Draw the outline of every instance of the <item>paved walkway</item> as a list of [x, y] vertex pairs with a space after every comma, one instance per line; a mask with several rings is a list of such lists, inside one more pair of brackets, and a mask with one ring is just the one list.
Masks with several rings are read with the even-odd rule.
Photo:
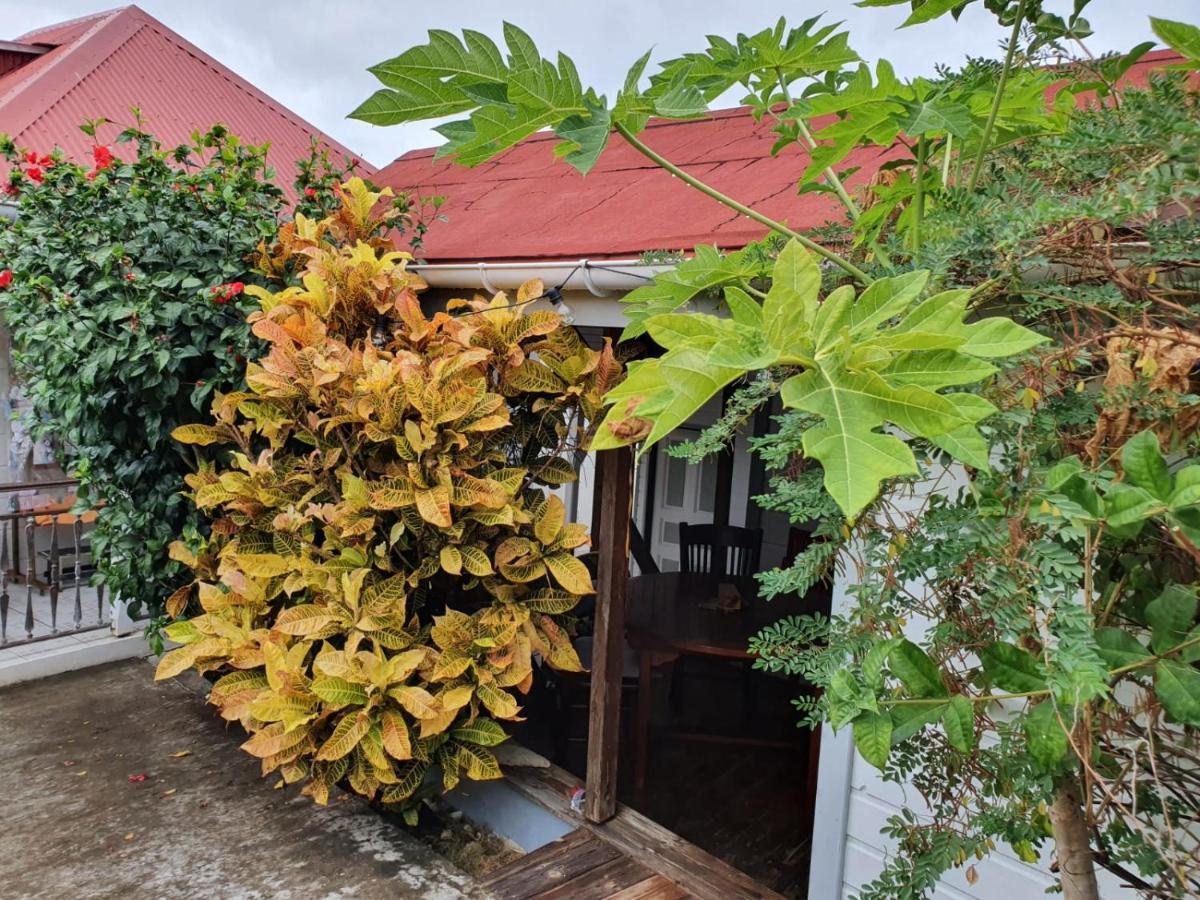
[[0, 689], [0, 898], [233, 898], [293, 900], [316, 898], [415, 898], [430, 900], [486, 896], [469, 878], [405, 832], [382, 821], [373, 811], [349, 796], [320, 808], [293, 788], [272, 790], [273, 779], [260, 779], [257, 762], [238, 749], [240, 728], [226, 728], [203, 701], [201, 684], [153, 683], [150, 665], [135, 659]]

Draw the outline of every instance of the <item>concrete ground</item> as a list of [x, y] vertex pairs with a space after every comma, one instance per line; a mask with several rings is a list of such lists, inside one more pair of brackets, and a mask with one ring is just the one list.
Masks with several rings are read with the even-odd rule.
[[155, 682], [145, 660], [130, 660], [0, 689], [0, 898], [264, 898], [419, 898], [429, 900], [485, 896], [470, 878], [404, 831], [391, 825], [349, 795], [320, 808], [293, 788], [273, 790], [274, 778], [260, 779], [258, 762], [239, 750], [240, 728], [226, 727], [203, 701], [203, 683]]

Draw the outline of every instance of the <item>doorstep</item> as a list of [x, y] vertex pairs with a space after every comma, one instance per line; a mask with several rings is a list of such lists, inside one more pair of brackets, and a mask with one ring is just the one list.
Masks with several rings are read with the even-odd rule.
[[462, 810], [466, 816], [519, 845], [529, 854], [487, 875], [485, 885], [504, 900], [572, 897], [671, 900], [690, 896], [702, 900], [784, 900], [777, 893], [627, 806], [619, 805], [615, 817], [601, 824], [589, 823], [578, 809], [582, 785], [573, 775], [519, 745], [504, 744], [499, 748], [505, 779], [493, 782], [468, 783], [445, 796], [446, 801]]

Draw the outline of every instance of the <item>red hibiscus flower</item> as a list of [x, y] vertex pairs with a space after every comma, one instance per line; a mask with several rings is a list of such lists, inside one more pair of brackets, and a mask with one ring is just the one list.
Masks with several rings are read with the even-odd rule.
[[24, 159], [27, 164], [33, 165], [37, 165], [39, 157], [35, 151], [27, 151], [24, 155]]
[[45, 168], [49, 168], [54, 165], [55, 161], [49, 154], [43, 154], [38, 161], [39, 165]]
[[33, 181], [37, 183], [42, 183], [44, 178], [44, 173], [41, 168], [34, 166], [30, 166], [26, 171], [26, 175]]
[[313, 187], [305, 187], [304, 192], [305, 196], [310, 197], [315, 197], [317, 192]]
[[106, 146], [98, 145], [94, 145], [92, 149], [96, 169], [100, 170], [108, 168], [113, 164], [114, 158], [112, 153]]
[[0, 272], [0, 288], [6, 288], [11, 284], [13, 277], [12, 270], [6, 269]]

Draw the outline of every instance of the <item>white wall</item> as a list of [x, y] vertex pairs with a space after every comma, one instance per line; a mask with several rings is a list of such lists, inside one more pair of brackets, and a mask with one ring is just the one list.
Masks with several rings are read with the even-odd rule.
[[[880, 873], [893, 844], [880, 833], [890, 817], [907, 808], [922, 816], [928, 811], [920, 795], [912, 787], [882, 780], [879, 771], [855, 752], [850, 727], [843, 728], [836, 736], [828, 725], [823, 726], [809, 889], [810, 900], [830, 900], [853, 897]], [[998, 849], [980, 861], [971, 858], [963, 867], [946, 873], [933, 895], [938, 900], [1022, 900], [1041, 897], [1057, 881], [1048, 868], [1052, 862], [1053, 842], [1047, 841], [1039, 866], [1024, 863], [1005, 845], [998, 842]], [[846, 565], [835, 579], [832, 607], [834, 614], [848, 612], [854, 601], [848, 591], [854, 576], [854, 565]], [[1121, 888], [1116, 878], [1099, 870], [1101, 895], [1106, 900], [1130, 898], [1130, 890]], [[940, 480], [937, 488], [949, 492], [964, 483], [963, 473], [956, 468]], [[929, 620], [913, 620], [905, 629], [908, 638], [920, 643]], [[966, 878], [966, 868], [974, 864], [977, 880], [972, 886]], [[910, 503], [915, 503], [920, 491], [915, 488]], [[909, 588], [920, 593], [921, 584], [913, 583]]]

